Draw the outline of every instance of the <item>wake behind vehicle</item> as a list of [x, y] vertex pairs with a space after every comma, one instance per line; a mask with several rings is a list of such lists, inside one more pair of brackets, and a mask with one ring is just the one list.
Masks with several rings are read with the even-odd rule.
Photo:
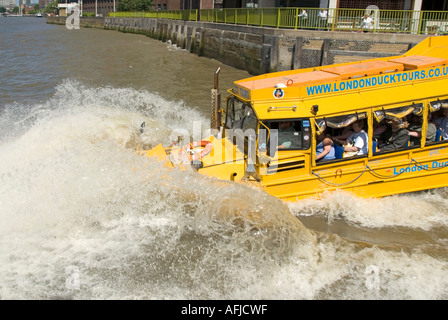
[[[182, 166], [191, 165], [199, 173], [220, 179], [256, 184], [270, 194], [287, 201], [320, 196], [327, 191], [344, 190], [361, 197], [380, 197], [448, 186], [448, 137], [442, 126], [446, 126], [448, 115], [448, 35], [426, 39], [403, 55], [342, 64], [271, 73], [236, 81], [228, 93], [225, 106], [221, 106], [221, 100], [216, 81], [212, 94], [213, 100], [211, 126], [215, 134], [182, 147], [166, 148], [160, 145], [143, 153], [150, 157], [156, 156], [170, 166]], [[316, 149], [321, 135], [326, 135], [332, 139], [334, 159], [316, 161]], [[355, 152], [349, 155], [348, 133], [357, 126], [362, 126], [365, 152]], [[400, 127], [402, 144], [398, 145], [393, 141], [397, 131], [394, 122]], [[378, 128], [385, 130], [383, 134], [376, 133]], [[411, 128], [417, 132], [417, 138], [411, 132]], [[289, 123], [288, 129], [284, 130], [285, 123]]]

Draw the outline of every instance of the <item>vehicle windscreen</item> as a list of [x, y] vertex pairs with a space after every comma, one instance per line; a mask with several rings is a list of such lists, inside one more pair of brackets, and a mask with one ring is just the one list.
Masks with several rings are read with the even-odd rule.
[[[310, 121], [309, 119], [283, 119], [281, 120], [274, 120], [266, 121], [263, 123], [269, 130], [269, 137], [267, 137], [267, 147], [272, 153], [272, 148], [279, 150], [307, 150], [310, 146], [310, 138], [311, 134]], [[265, 129], [260, 127], [260, 131]], [[260, 132], [259, 137], [263, 136]]]
[[253, 110], [250, 105], [239, 100], [235, 98], [231, 98], [228, 102], [226, 124], [226, 128], [231, 129], [240, 129], [244, 131], [248, 129], [252, 129], [255, 131], [257, 127], [257, 118]]

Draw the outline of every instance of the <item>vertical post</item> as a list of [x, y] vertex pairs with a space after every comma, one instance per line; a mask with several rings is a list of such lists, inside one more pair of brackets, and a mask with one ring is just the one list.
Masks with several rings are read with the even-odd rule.
[[423, 14], [422, 16], [421, 11], [414, 11], [414, 14], [418, 14], [418, 19], [419, 19], [418, 21], [417, 34], [420, 34], [421, 33], [421, 29], [423, 21], [422, 22], [423, 18]]
[[294, 69], [300, 69], [301, 67], [301, 59], [302, 53], [303, 39], [302, 37], [298, 37], [295, 42], [294, 49], [293, 68]]
[[375, 34], [378, 27], [379, 27], [380, 17], [379, 13], [379, 9], [374, 9], [374, 32]]
[[261, 180], [256, 171], [255, 165], [254, 164], [254, 160], [256, 157], [256, 145], [255, 132], [251, 132], [248, 136], [248, 145], [246, 163], [246, 170], [242, 180], [249, 180], [251, 176], [253, 178], [257, 181], [261, 181]]
[[334, 31], [336, 26], [337, 26], [338, 12], [339, 8], [332, 9], [333, 11], [334, 17], [333, 15], [332, 26], [332, 30], [330, 31]]
[[298, 8], [296, 8], [295, 11], [295, 25], [294, 29], [297, 29], [298, 25]]
[[221, 123], [219, 115], [220, 105], [219, 83], [219, 77], [220, 67], [218, 67], [214, 75], [214, 87], [212, 90], [212, 108], [211, 123], [210, 125], [211, 129], [219, 129], [219, 127]]
[[277, 28], [281, 27], [280, 26], [280, 8], [278, 8], [277, 11]]
[[260, 74], [268, 73], [270, 70], [271, 49], [271, 45], [263, 44], [261, 50], [261, 55], [260, 70]]
[[322, 46], [322, 47], [321, 66], [328, 65], [329, 54], [330, 46], [330, 39], [325, 39]]

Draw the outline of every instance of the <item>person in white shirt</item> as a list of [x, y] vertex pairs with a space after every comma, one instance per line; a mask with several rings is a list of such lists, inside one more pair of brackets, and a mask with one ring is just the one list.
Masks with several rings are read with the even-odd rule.
[[299, 21], [299, 27], [306, 27], [307, 23], [306, 24], [308, 16], [308, 15], [305, 9], [302, 9], [301, 13], [299, 14], [298, 15], [299, 19], [298, 23]]
[[354, 132], [348, 136], [346, 140], [344, 141], [337, 139], [335, 141], [343, 144], [344, 148], [344, 157], [359, 155], [364, 155], [368, 153], [368, 137], [367, 133], [363, 130], [364, 122], [363, 120], [358, 120], [351, 124]]
[[373, 29], [373, 20], [370, 16], [370, 15], [367, 14], [363, 16], [363, 19], [361, 23], [361, 27], [365, 33]]
[[327, 26], [327, 20], [328, 14], [327, 10], [321, 9], [319, 13], [318, 12], [319, 22], [319, 30], [325, 30]]

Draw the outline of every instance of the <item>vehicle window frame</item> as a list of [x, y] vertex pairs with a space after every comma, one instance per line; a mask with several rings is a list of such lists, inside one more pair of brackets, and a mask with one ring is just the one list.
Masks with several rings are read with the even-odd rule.
[[[260, 121], [261, 125], [259, 126], [259, 130], [265, 127], [269, 129], [269, 135], [271, 136], [266, 139], [268, 154], [270, 151], [270, 138], [276, 135], [278, 136], [278, 125], [273, 128], [272, 124], [278, 124], [285, 121], [289, 121], [293, 122], [293, 126], [296, 128], [296, 132], [300, 137], [302, 147], [292, 147], [284, 149], [277, 149], [283, 151], [305, 151], [311, 149], [311, 134], [312, 136], [311, 119], [309, 118], [293, 118], [289, 119], [272, 119]], [[299, 125], [301, 130], [299, 132], [297, 129]], [[260, 134], [257, 135], [260, 136]]]
[[[227, 137], [231, 142], [239, 150], [246, 155], [248, 154], [249, 135], [246, 133], [254, 133], [253, 137], [255, 142], [257, 141], [258, 137], [259, 120], [256, 115], [252, 106], [247, 102], [241, 100], [236, 97], [232, 96], [227, 101], [226, 115], [226, 119], [224, 124], [227, 132]], [[245, 120], [251, 120], [252, 118], [254, 126], [250, 127], [245, 127], [244, 124]], [[242, 108], [239, 108], [235, 113], [235, 102], [240, 104]], [[235, 128], [235, 123], [241, 120], [241, 126]], [[229, 120], [230, 118], [231, 125], [229, 125]], [[239, 117], [235, 116], [239, 113]], [[252, 132], [246, 130], [249, 130], [252, 129]], [[254, 143], [254, 149], [256, 146]]]
[[[428, 109], [429, 114], [431, 114], [431, 121], [435, 122], [436, 118], [432, 114], [439, 113], [443, 113], [443, 109], [448, 109], [448, 97], [443, 96], [445, 97], [440, 97], [436, 99], [430, 99], [429, 102], [429, 111]], [[435, 144], [443, 144], [448, 143], [448, 140], [443, 140], [443, 133], [441, 129], [440, 130], [439, 125], [440, 124], [436, 123], [436, 128], [440, 133], [440, 139], [438, 142], [437, 140], [429, 144], [431, 146]]]
[[[316, 166], [319, 166], [331, 163], [343, 161], [355, 160], [368, 157], [371, 147], [371, 138], [370, 119], [372, 116], [372, 111], [370, 107], [369, 109], [363, 109], [359, 111], [351, 112], [346, 112], [323, 117], [316, 117], [315, 120], [313, 142], [314, 147], [313, 162]], [[316, 148], [318, 144], [317, 137], [319, 134], [329, 128], [336, 130], [342, 129], [347, 127], [351, 127], [352, 124], [359, 120], [365, 120], [365, 125], [363, 129], [367, 135], [367, 153], [362, 155], [357, 155], [321, 161], [316, 161]], [[342, 147], [333, 140], [336, 153], [336, 145]], [[337, 118], [339, 122], [335, 121]]]

